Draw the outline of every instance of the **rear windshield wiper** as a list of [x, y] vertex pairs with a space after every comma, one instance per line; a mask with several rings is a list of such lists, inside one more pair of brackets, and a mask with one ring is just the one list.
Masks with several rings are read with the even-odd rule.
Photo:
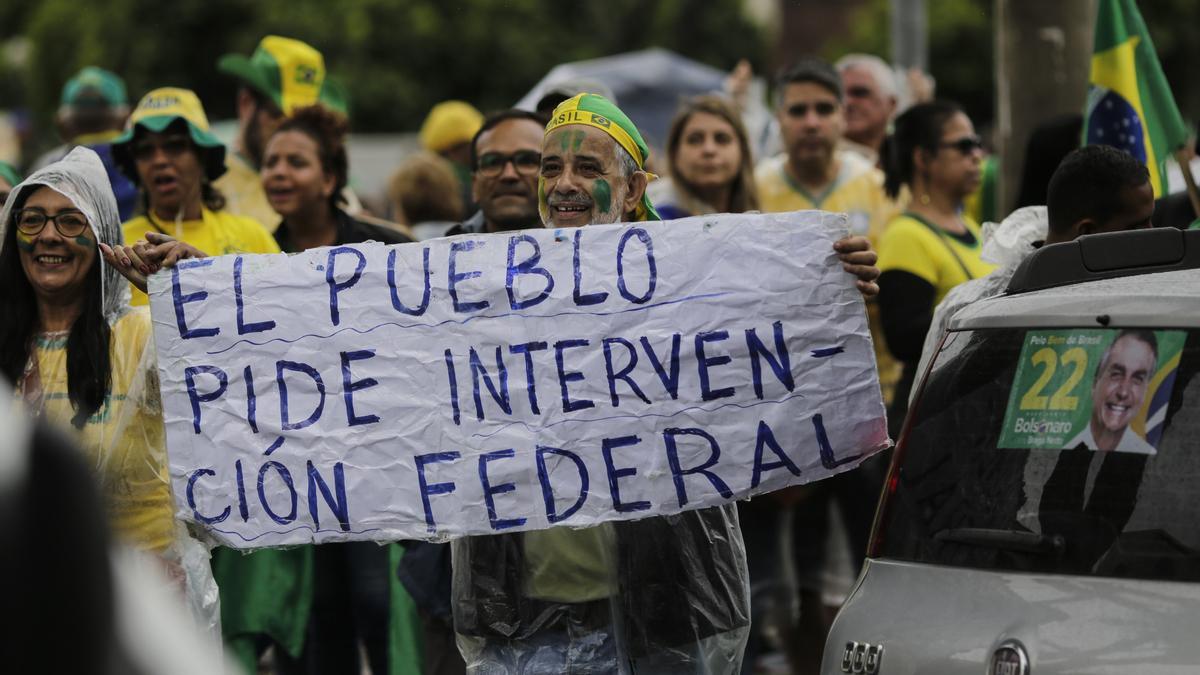
[[951, 528], [938, 531], [933, 538], [940, 543], [956, 543], [1033, 553], [1061, 552], [1065, 547], [1065, 539], [1060, 535], [1049, 536], [1031, 532], [1012, 530], [980, 528]]

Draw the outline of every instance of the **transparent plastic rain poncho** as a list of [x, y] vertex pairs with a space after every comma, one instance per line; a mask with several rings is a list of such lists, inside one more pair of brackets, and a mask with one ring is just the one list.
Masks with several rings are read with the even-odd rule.
[[619, 521], [581, 529], [558, 528], [524, 533], [465, 538], [453, 542], [453, 611], [458, 644], [471, 673], [579, 673], [738, 673], [750, 627], [749, 590], [745, 553], [735, 505], [728, 505], [633, 521]]
[[[219, 635], [219, 607], [217, 588], [210, 571], [207, 552], [173, 516], [174, 506], [168, 478], [165, 438], [150, 317], [147, 310], [130, 309], [128, 284], [115, 269], [104, 263], [97, 250], [95, 264], [101, 266], [102, 311], [110, 328], [111, 388], [103, 406], [78, 429], [70, 424], [75, 412], [67, 396], [66, 332], [34, 335], [28, 362], [17, 386], [17, 395], [34, 411], [76, 435], [94, 471], [110, 512], [110, 521], [117, 536], [130, 546], [159, 555], [170, 567], [183, 572], [187, 600], [204, 627]], [[122, 244], [123, 238], [117, 207], [103, 163], [93, 151], [80, 146], [59, 161], [36, 172], [13, 189], [0, 217], [0, 248], [13, 242], [6, 230], [12, 226], [15, 207], [42, 185], [64, 195], [84, 214], [97, 241], [112, 245]]]

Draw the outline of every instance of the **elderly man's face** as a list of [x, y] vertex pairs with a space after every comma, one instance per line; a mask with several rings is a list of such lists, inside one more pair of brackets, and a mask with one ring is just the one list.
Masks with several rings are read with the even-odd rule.
[[641, 198], [644, 184], [622, 175], [620, 153], [624, 152], [612, 137], [600, 130], [586, 125], [564, 125], [546, 135], [542, 148], [541, 174], [543, 193], [539, 195], [539, 207], [543, 220], [548, 227], [577, 227], [585, 225], [621, 222], [625, 214], [633, 210]]
[[873, 75], [866, 68], [851, 66], [841, 72], [845, 102], [846, 138], [859, 143], [869, 143], [885, 135], [888, 122], [896, 107], [895, 98], [882, 92]]
[[1152, 348], [1146, 342], [1129, 335], [1121, 337], [1112, 347], [1107, 360], [1103, 365], [1093, 384], [1092, 395], [1093, 399], [1092, 424], [1094, 430], [1103, 429], [1111, 433], [1118, 433], [1126, 429], [1132, 419], [1142, 406], [1149, 381], [1155, 372], [1156, 360]]
[[476, 164], [473, 175], [472, 190], [473, 197], [483, 212], [488, 231], [503, 231], [539, 226], [537, 187], [543, 132], [541, 124], [529, 119], [515, 118], [501, 122], [478, 137], [476, 145]]

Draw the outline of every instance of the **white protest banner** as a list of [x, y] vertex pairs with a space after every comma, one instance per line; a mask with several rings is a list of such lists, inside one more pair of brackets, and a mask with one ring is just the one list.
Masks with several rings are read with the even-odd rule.
[[391, 247], [374, 243], [316, 249], [294, 255], [239, 255], [188, 261], [150, 282], [172, 480], [180, 517], [202, 524], [222, 543], [241, 548], [348, 540], [433, 539], [644, 517], [713, 505], [811, 481], [851, 468], [887, 444], [884, 414], [862, 299], [831, 247], [845, 232], [845, 217], [817, 211], [784, 214], [711, 216], [664, 222], [462, 236]]

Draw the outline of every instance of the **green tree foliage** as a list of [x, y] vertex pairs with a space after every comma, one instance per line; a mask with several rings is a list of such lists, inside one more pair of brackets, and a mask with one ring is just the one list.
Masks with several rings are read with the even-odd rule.
[[1200, 64], [1200, 4], [1194, 0], [1142, 0], [1138, 4], [1151, 35], [1167, 79], [1171, 86], [1182, 115], [1192, 125], [1193, 131], [1200, 120], [1200, 78], [1197, 74], [1197, 68]]
[[[927, 0], [930, 73], [937, 82], [937, 95], [960, 103], [978, 127], [989, 124], [994, 117], [995, 75], [993, 48], [994, 22], [994, 0]], [[854, 13], [849, 34], [826, 44], [824, 55], [832, 60], [848, 52], [867, 52], [889, 59], [891, 52], [890, 26], [891, 0], [869, 0]]]
[[761, 32], [742, 15], [740, 0], [609, 0], [603, 3], [554, 0], [191, 0], [113, 0], [92, 4], [69, 0], [40, 0], [36, 3], [0, 0], [0, 17], [11, 21], [0, 28], [0, 36], [26, 35], [33, 45], [25, 91], [39, 128], [47, 129], [63, 82], [77, 69], [90, 63], [111, 69], [125, 77], [133, 99], [155, 86], [177, 85], [196, 89], [212, 118], [232, 117], [235, 87], [214, 68], [223, 53], [250, 53], [263, 35], [273, 33], [302, 39], [323, 51], [329, 69], [350, 93], [354, 127], [360, 131], [415, 130], [432, 104], [450, 98], [464, 99], [485, 110], [511, 105], [556, 64], [660, 45], [725, 70], [745, 56], [761, 67], [767, 46]]
[[[994, 0], [927, 0], [929, 29], [930, 70], [937, 82], [938, 95], [960, 102], [978, 126], [989, 123], [994, 115], [995, 82], [994, 51]], [[1200, 62], [1200, 3], [1195, 0], [1140, 0], [1138, 4], [1152, 36], [1163, 68], [1184, 118], [1194, 124], [1200, 120], [1200, 79], [1194, 74]], [[887, 58], [890, 53], [890, 0], [869, 0], [855, 13], [849, 34], [829, 42], [825, 49], [825, 57], [834, 58], [851, 51], [873, 53]]]

